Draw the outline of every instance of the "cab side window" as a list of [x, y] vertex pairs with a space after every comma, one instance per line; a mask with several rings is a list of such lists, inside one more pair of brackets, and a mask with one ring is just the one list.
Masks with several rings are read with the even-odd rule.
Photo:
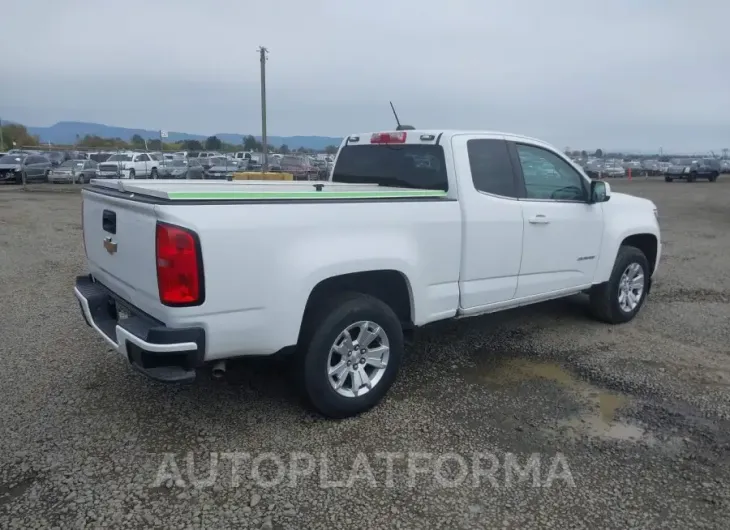
[[514, 198], [518, 197], [518, 189], [506, 141], [497, 139], [473, 139], [467, 141], [467, 150], [474, 188], [482, 192], [504, 197]]
[[545, 149], [531, 145], [517, 144], [516, 147], [522, 170], [527, 199], [574, 201], [586, 201], [588, 193], [585, 180], [573, 167], [560, 157]]
[[145, 154], [142, 154], [137, 156], [135, 161], [140, 162], [146, 162], [150, 160], [149, 156]]

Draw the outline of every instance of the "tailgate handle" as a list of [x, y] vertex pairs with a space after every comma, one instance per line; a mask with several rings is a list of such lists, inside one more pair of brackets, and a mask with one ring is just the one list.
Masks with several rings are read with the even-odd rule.
[[112, 234], [116, 234], [116, 212], [108, 210], [104, 210], [102, 217], [102, 224], [103, 230], [107, 232]]

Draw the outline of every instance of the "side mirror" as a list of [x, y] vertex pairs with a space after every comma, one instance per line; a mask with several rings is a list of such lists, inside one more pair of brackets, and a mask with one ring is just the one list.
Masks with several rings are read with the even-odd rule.
[[601, 180], [592, 180], [590, 188], [590, 203], [598, 203], [605, 202], [609, 200], [611, 195], [610, 185], [606, 182]]

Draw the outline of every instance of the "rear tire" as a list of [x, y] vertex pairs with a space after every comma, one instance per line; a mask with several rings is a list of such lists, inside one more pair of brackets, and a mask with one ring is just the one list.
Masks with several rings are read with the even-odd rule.
[[669, 176], [665, 176], [665, 182], [673, 182], [674, 179], [673, 178]]
[[715, 172], [711, 174], [708, 179], [711, 182], [715, 182], [717, 179], [719, 175], [717, 172]]
[[[305, 318], [299, 343], [297, 378], [308, 401], [319, 413], [331, 418], [345, 418], [357, 415], [370, 409], [381, 401], [396, 378], [402, 358], [404, 345], [403, 332], [399, 319], [389, 306], [375, 297], [358, 293], [343, 293], [330, 299], [308, 312]], [[372, 342], [366, 344], [363, 327], [373, 332], [379, 330]], [[366, 379], [372, 385], [368, 390]], [[342, 369], [332, 371], [338, 365]], [[365, 322], [369, 325], [357, 327]]]
[[693, 172], [692, 174], [691, 172], [687, 178], [687, 181], [690, 182], [695, 182], [696, 180], [696, 173]]
[[153, 179], [157, 179], [158, 177], [158, 172], [157, 168], [152, 168], [151, 172], [150, 173], [150, 178]]
[[[590, 293], [590, 307], [592, 315], [599, 320], [612, 324], [618, 324], [628, 322], [634, 318], [643, 305], [648, 291], [649, 281], [651, 273], [648, 261], [643, 252], [636, 247], [625, 245], [620, 248], [609, 280], [603, 284], [592, 286]], [[639, 275], [632, 276], [632, 271], [638, 271]]]
[[129, 174], [129, 179], [135, 179], [135, 171], [134, 169], [130, 169]]

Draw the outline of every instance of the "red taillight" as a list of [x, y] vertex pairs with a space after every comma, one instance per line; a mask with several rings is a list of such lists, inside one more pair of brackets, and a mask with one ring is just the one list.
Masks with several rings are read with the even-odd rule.
[[376, 133], [371, 136], [371, 144], [393, 144], [404, 143], [406, 142], [407, 134], [406, 132], [386, 132], [384, 133]]
[[203, 277], [199, 243], [195, 233], [186, 229], [172, 225], [158, 222], [156, 229], [156, 252], [158, 285], [160, 300], [163, 304], [171, 306], [183, 306], [198, 305], [203, 302]]

